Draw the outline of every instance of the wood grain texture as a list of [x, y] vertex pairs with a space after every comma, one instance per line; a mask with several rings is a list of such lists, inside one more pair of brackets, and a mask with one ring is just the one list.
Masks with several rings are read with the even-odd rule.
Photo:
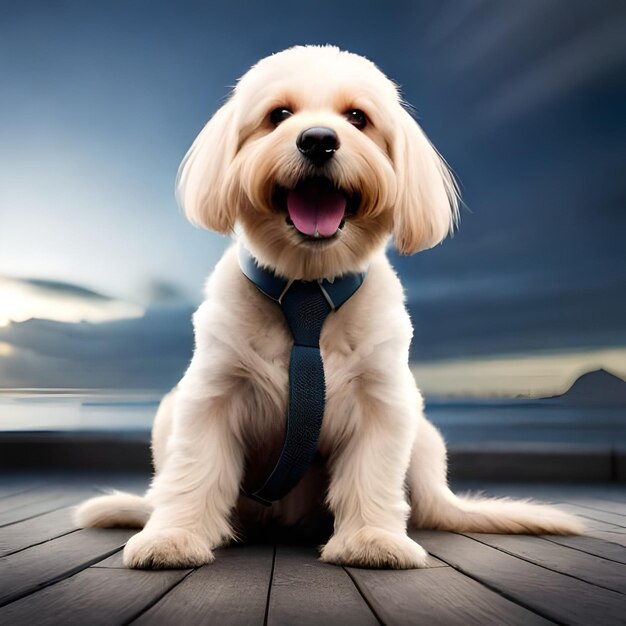
[[624, 478], [621, 482], [613, 483], [610, 489], [603, 488], [590, 490], [590, 493], [595, 494], [603, 499], [619, 503], [626, 505], [626, 483]]
[[349, 571], [359, 588], [383, 623], [395, 626], [422, 624], [442, 625], [447, 624], [469, 625], [500, 624], [515, 625], [550, 624], [547, 620], [503, 597], [450, 567], [396, 571], [390, 570], [371, 570], [350, 568]]
[[344, 569], [319, 562], [316, 547], [278, 546], [275, 560], [271, 545], [238, 545], [219, 550], [215, 563], [195, 571], [179, 570], [152, 572], [129, 570], [123, 567], [121, 547], [136, 530], [74, 530], [69, 506], [109, 486], [140, 493], [148, 480], [146, 474], [35, 475], [0, 476], [0, 525], [0, 571], [0, 624], [118, 624], [130, 622], [144, 624], [323, 624], [417, 624], [539, 624], [548, 619], [567, 624], [624, 623], [626, 612], [626, 488], [614, 485], [491, 485], [488, 490], [500, 495], [537, 497], [585, 517], [590, 523], [594, 537], [540, 537], [440, 533], [421, 530], [411, 535], [433, 554], [428, 569], [400, 571]]
[[16, 482], [5, 480], [0, 483], [0, 501], [35, 489], [41, 486], [40, 484], [32, 484], [28, 481], [19, 480], [19, 478], [14, 481]]
[[[269, 546], [235, 546], [216, 551], [216, 562], [195, 570], [163, 598], [135, 620], [132, 624], [140, 624], [149, 626], [161, 624], [168, 626], [175, 624], [185, 625], [189, 624], [198, 625], [202, 624], [223, 626], [236, 625], [262, 625], [264, 621], [273, 560], [273, 548]], [[109, 569], [113, 573], [120, 573], [120, 569]]]
[[620, 532], [606, 531], [591, 529], [588, 534], [589, 536], [597, 538], [607, 542], [616, 544], [622, 547], [626, 547], [626, 534]]
[[114, 530], [90, 529], [77, 531], [0, 559], [0, 606], [47, 585], [53, 581], [67, 577], [106, 557], [123, 546], [129, 537], [137, 531], [116, 529]]
[[583, 506], [577, 503], [556, 503], [559, 508], [574, 514], [582, 518], [586, 523], [590, 523], [589, 520], [593, 522], [600, 522], [604, 524], [610, 524], [613, 529], [621, 529], [621, 531], [626, 532], [626, 517], [617, 513], [602, 511]]
[[626, 564], [626, 548], [617, 544], [611, 543], [598, 538], [585, 536], [579, 537], [573, 537], [545, 536], [544, 539], [553, 543], [564, 546], [620, 563]]
[[7, 526], [0, 530], [0, 557], [7, 555], [45, 541], [52, 539], [76, 530], [75, 526], [72, 520], [72, 507], [68, 507], [37, 516], [24, 521]]
[[591, 484], [544, 483], [482, 483], [479, 489], [484, 490], [492, 495], [529, 498], [550, 502], [572, 502], [589, 497], [619, 504], [626, 504], [626, 484], [613, 482], [603, 482]]
[[569, 498], [575, 489], [577, 495], [581, 495], [580, 489], [578, 484], [551, 483], [541, 482], [513, 482], [509, 483], [497, 482], [487, 482], [481, 481], [480, 483], [472, 481], [470, 484], [472, 492], [479, 491], [489, 496], [501, 497], [526, 498], [546, 503], [553, 503], [557, 501], [563, 501]]
[[418, 531], [413, 537], [428, 550], [457, 569], [520, 604], [548, 618], [562, 623], [588, 625], [596, 622], [601, 614], [604, 625], [623, 623], [625, 604], [623, 595], [525, 561], [485, 545], [465, 536], [434, 531]]
[[589, 497], [582, 497], [568, 502], [596, 511], [607, 513], [612, 513], [620, 516], [626, 524], [626, 504], [618, 502], [613, 502], [597, 498]]
[[338, 566], [322, 563], [315, 548], [278, 546], [277, 550], [268, 611], [268, 625], [281, 625], [296, 624], [304, 626], [329, 625], [373, 625], [379, 623], [346, 571]]
[[480, 542], [554, 571], [563, 573], [599, 586], [626, 594], [626, 565], [572, 549], [566, 548], [537, 537], [485, 534], [467, 534], [473, 539]]
[[76, 504], [96, 493], [96, 489], [89, 487], [71, 487], [66, 488], [42, 488], [22, 493], [14, 497], [0, 500], [0, 527], [6, 526], [71, 505]]
[[93, 564], [92, 567], [115, 568], [120, 568], [125, 569], [126, 567], [123, 562], [123, 551], [121, 550], [104, 559]]
[[90, 568], [73, 576], [23, 598], [0, 609], [0, 623], [14, 626], [30, 624], [45, 625], [74, 624], [83, 624], [107, 626], [126, 623], [161, 597], [188, 574], [189, 570], [150, 571], [128, 570], [114, 570]]

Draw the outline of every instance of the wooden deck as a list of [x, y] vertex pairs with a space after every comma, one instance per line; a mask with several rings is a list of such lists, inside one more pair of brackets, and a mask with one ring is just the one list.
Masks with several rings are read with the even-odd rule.
[[133, 571], [122, 567], [121, 551], [132, 530], [77, 530], [70, 521], [71, 506], [108, 486], [140, 491], [146, 485], [146, 478], [117, 475], [91, 477], [5, 474], [0, 479], [0, 625], [38, 624], [240, 624], [357, 625], [378, 624], [622, 624], [626, 623], [626, 485], [602, 483], [593, 486], [497, 485], [485, 491], [516, 496], [532, 495], [555, 502], [587, 519], [591, 536], [576, 538], [500, 536], [422, 531], [411, 533], [432, 555], [427, 570], [389, 571], [336, 567], [319, 562], [315, 546], [252, 544], [221, 549], [214, 564], [193, 570]]

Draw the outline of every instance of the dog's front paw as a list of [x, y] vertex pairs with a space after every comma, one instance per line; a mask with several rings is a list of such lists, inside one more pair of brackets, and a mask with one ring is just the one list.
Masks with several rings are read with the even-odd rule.
[[215, 557], [208, 543], [196, 534], [184, 529], [175, 528], [166, 530], [154, 530], [146, 529], [133, 536], [126, 544], [123, 555], [124, 564], [130, 568], [151, 569], [196, 567], [212, 562]]
[[412, 540], [405, 534], [394, 533], [377, 527], [367, 526], [350, 535], [334, 535], [324, 547], [321, 554], [321, 559], [326, 562], [342, 565], [348, 565], [360, 567], [399, 569], [407, 569], [424, 567], [427, 560], [427, 553], [421, 546]]

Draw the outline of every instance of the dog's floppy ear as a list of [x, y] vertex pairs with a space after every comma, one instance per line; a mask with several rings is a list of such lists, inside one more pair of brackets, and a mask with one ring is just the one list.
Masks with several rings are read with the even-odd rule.
[[400, 108], [392, 150], [392, 158], [395, 167], [398, 187], [396, 202], [394, 210], [394, 237], [396, 247], [401, 254], [409, 255], [421, 250], [430, 248], [441, 242], [452, 230], [458, 217], [458, 196], [457, 187], [453, 177], [445, 162], [433, 146], [417, 123], [403, 107]]
[[177, 198], [187, 217], [193, 224], [224, 234], [232, 231], [236, 218], [237, 206], [228, 184], [227, 170], [237, 150], [237, 134], [234, 122], [234, 104], [232, 96], [213, 116], [199, 134], [185, 156], [179, 168], [176, 186]]

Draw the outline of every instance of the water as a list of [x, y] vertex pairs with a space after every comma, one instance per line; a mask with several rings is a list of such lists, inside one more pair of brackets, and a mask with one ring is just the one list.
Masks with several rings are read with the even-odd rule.
[[556, 403], [552, 404], [540, 402], [511, 400], [494, 403], [487, 402], [483, 404], [459, 402], [451, 403], [431, 403], [427, 405], [427, 414], [430, 420], [437, 425], [448, 443], [454, 444], [499, 442], [560, 443], [604, 445], [626, 442], [626, 407], [615, 406], [575, 407]]
[[[622, 406], [577, 407], [556, 402], [476, 399], [470, 400], [432, 400], [427, 403], [427, 416], [439, 427], [447, 442], [454, 445], [505, 442], [596, 444], [601, 445], [626, 442], [626, 408]], [[34, 390], [0, 392], [0, 431], [148, 431], [162, 395], [160, 391], [131, 391]]]
[[117, 391], [37, 391], [4, 392], [0, 393], [0, 430], [9, 431], [94, 431], [126, 431], [149, 430], [160, 400], [163, 394], [157, 391], [135, 391], [131, 392]]

